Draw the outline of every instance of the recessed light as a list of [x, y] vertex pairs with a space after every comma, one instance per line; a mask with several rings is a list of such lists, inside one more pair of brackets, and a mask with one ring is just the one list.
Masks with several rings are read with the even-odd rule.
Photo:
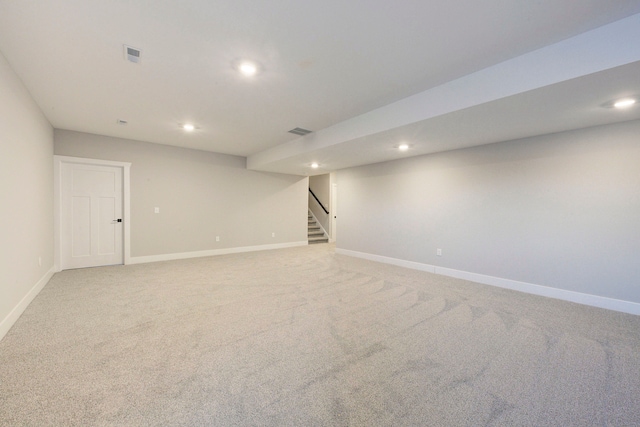
[[260, 72], [260, 66], [257, 62], [241, 60], [233, 61], [233, 67], [241, 74], [247, 77], [252, 77]]
[[242, 64], [241, 64], [239, 69], [241, 73], [247, 76], [251, 76], [256, 74], [257, 72], [257, 68], [254, 64], [250, 63], [244, 63]]
[[404, 143], [398, 146], [398, 149], [401, 151], [407, 151], [409, 149], [409, 145]]
[[614, 102], [613, 106], [616, 108], [626, 108], [630, 107], [636, 103], [636, 100], [632, 98], [625, 98]]
[[317, 169], [319, 166], [319, 164], [314, 162], [314, 163], [311, 164], [311, 167], [315, 169]]
[[607, 102], [601, 105], [603, 108], [612, 109], [625, 109], [633, 106], [637, 104], [640, 100], [640, 95], [632, 95], [624, 98], [614, 99]]
[[184, 124], [182, 127], [185, 131], [190, 132], [194, 130], [195, 128], [196, 127], [192, 124]]

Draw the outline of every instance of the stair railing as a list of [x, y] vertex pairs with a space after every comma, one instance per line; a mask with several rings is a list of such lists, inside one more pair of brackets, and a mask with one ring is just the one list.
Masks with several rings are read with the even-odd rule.
[[310, 187], [309, 190], [309, 191], [313, 197], [317, 202], [326, 214], [329, 215], [329, 212], [320, 201], [316, 195], [315, 195], [311, 189]]

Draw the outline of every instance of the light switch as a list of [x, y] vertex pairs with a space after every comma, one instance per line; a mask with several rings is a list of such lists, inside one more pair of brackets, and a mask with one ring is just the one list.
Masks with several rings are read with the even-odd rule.
[[156, 214], [160, 212], [160, 211], [159, 207], [155, 207], [154, 209], [154, 213], [156, 213]]

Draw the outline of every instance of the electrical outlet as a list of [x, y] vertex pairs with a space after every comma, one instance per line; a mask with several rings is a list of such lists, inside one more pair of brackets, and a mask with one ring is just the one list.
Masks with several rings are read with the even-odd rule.
[[438, 248], [437, 251], [437, 256], [442, 256], [442, 249]]
[[155, 207], [154, 209], [154, 213], [156, 213], [156, 214], [160, 212], [160, 211], [159, 207]]
[[217, 243], [218, 242], [220, 241], [220, 237], [218, 236], [217, 235], [215, 239]]
[[272, 237], [275, 237], [275, 232], [272, 232]]

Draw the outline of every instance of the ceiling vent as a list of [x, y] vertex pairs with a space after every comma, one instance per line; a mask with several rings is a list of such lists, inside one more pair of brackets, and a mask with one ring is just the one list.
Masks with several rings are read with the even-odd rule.
[[131, 62], [135, 63], [139, 63], [140, 62], [141, 50], [138, 49], [130, 46], [124, 45], [124, 51], [125, 59], [126, 59]]
[[291, 133], [302, 136], [303, 136], [313, 132], [312, 131], [305, 129], [297, 127], [287, 132]]

